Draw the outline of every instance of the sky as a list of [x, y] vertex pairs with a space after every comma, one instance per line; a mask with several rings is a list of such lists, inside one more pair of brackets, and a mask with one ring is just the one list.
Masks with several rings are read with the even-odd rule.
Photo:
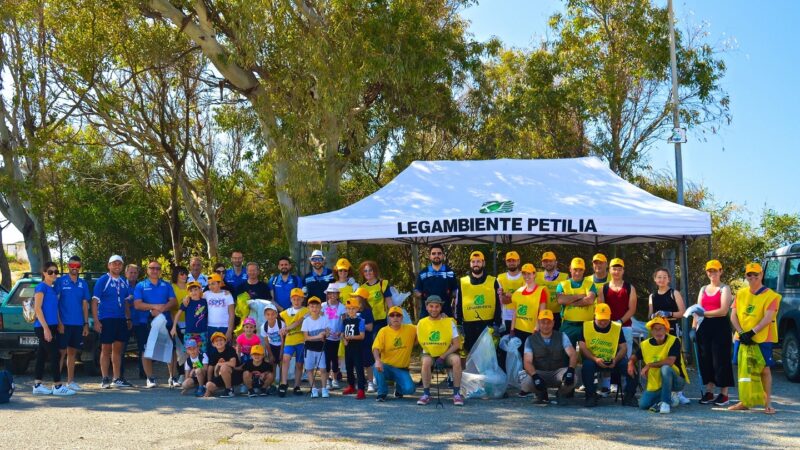
[[[722, 128], [717, 135], [706, 136], [705, 142], [689, 134], [687, 144], [682, 145], [683, 170], [685, 182], [705, 186], [718, 202], [733, 202], [746, 207], [756, 222], [765, 206], [780, 213], [797, 214], [800, 210], [800, 195], [796, 186], [791, 181], [800, 169], [795, 133], [800, 125], [794, 108], [800, 104], [800, 77], [796, 68], [800, 53], [796, 21], [800, 14], [800, 2], [793, 0], [778, 0], [766, 2], [707, 0], [682, 1], [676, 0], [673, 5], [680, 30], [687, 23], [696, 25], [707, 23], [709, 43], [735, 42], [734, 47], [722, 55], [728, 70], [721, 83], [731, 100], [732, 123]], [[507, 47], [523, 49], [532, 47], [548, 36], [547, 20], [554, 12], [563, 11], [564, 1], [548, 0], [483, 0], [463, 11], [462, 16], [471, 22], [470, 31], [479, 42], [496, 35]], [[654, 146], [648, 154], [653, 168], [675, 174], [675, 146], [665, 142]], [[666, 6], [666, 0], [656, 0], [654, 4]]]

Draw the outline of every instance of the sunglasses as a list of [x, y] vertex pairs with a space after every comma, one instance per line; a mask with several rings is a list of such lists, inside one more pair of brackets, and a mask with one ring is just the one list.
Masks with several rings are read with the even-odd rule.
[[225, 270], [223, 269], [219, 269], [221, 270], [216, 270], [215, 273], [217, 273], [221, 274], [225, 273]]
[[746, 277], [756, 277], [760, 274], [756, 273], [748, 273], [747, 272]]
[[45, 273], [48, 275], [59, 275], [59, 271], [57, 270], [47, 270]]
[[148, 267], [149, 270], [153, 270], [158, 271], [162, 270], [161, 267]]
[[68, 268], [73, 269], [78, 269], [82, 267], [82, 264], [77, 262], [71, 262], [73, 263], [68, 263]]
[[402, 317], [402, 314], [394, 313], [393, 314], [389, 314], [389, 317]]
[[310, 261], [315, 262], [322, 262], [323, 260], [323, 258], [315, 257], [316, 258], [311, 258]]

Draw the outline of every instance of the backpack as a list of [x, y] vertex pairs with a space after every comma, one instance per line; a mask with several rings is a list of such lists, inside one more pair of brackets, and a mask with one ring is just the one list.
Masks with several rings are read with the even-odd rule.
[[9, 402], [11, 397], [13, 394], [15, 387], [13, 380], [13, 377], [9, 371], [3, 370], [0, 373], [0, 404]]

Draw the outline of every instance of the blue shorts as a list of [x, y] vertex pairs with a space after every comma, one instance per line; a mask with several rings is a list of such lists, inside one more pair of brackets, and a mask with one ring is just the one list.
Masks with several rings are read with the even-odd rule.
[[108, 318], [99, 320], [101, 324], [100, 343], [103, 344], [112, 344], [115, 342], [119, 342], [126, 343], [129, 338], [129, 332], [125, 319]]
[[[768, 342], [758, 344], [765, 362], [766, 367], [774, 367], [775, 363], [773, 357], [773, 343]], [[733, 365], [737, 365], [738, 361], [738, 354], [740, 343], [737, 339], [734, 343], [732, 363]]]
[[300, 364], [304, 364], [304, 344], [299, 344], [295, 345], [284, 345], [283, 355], [294, 356], [296, 359], [296, 363]]
[[63, 350], [67, 348], [79, 349], [79, 350], [83, 348], [83, 326], [79, 325], [64, 325], [64, 333], [58, 335], [58, 339], [59, 349]]

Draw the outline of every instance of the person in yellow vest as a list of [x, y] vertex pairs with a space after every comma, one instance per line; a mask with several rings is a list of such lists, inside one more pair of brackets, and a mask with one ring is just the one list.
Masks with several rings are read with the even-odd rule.
[[[763, 356], [765, 365], [761, 373], [761, 379], [764, 390], [764, 414], [775, 414], [776, 410], [771, 406], [771, 393], [772, 383], [771, 368], [774, 364], [772, 353], [773, 345], [778, 342], [776, 318], [782, 296], [769, 288], [763, 285], [763, 271], [761, 265], [753, 261], [746, 265], [746, 278], [749, 285], [737, 291], [732, 308], [731, 322], [736, 332], [733, 355], [736, 362], [740, 345], [758, 345]], [[729, 407], [728, 410], [745, 410], [749, 408], [744, 404], [740, 402]]]
[[409, 369], [411, 353], [417, 341], [416, 326], [409, 324], [403, 324], [403, 309], [398, 306], [392, 306], [388, 313], [388, 326], [381, 329], [375, 338], [372, 348], [375, 361], [374, 368], [374, 374], [376, 381], [377, 394], [376, 401], [381, 402], [386, 402], [388, 394], [388, 381], [394, 381], [395, 387], [394, 396], [398, 398], [412, 394], [416, 391], [416, 386], [410, 375]]
[[[536, 270], [533, 264], [526, 263], [522, 266], [521, 273], [525, 284], [517, 289], [512, 295], [513, 314], [509, 334], [518, 338], [524, 344], [526, 340], [536, 330], [539, 313], [542, 305], [546, 305], [549, 295], [546, 287], [537, 285], [535, 281], [536, 277]], [[524, 345], [519, 350], [521, 357], [524, 357]]]
[[622, 404], [626, 406], [638, 406], [635, 396], [637, 385], [636, 381], [627, 373], [627, 346], [619, 323], [611, 321], [611, 310], [607, 304], [600, 303], [595, 306], [594, 321], [584, 321], [580, 335], [576, 339], [583, 359], [581, 372], [583, 383], [585, 387], [585, 406], [590, 407], [598, 406], [598, 397], [596, 390], [595, 376], [603, 371], [609, 371], [625, 378], [625, 384]]
[[581, 258], [573, 258], [570, 265], [570, 279], [560, 282], [556, 289], [558, 301], [562, 308], [562, 322], [560, 330], [566, 333], [572, 342], [576, 342], [583, 328], [583, 323], [594, 319], [594, 306], [596, 302], [597, 292], [596, 288], [590, 277], [584, 277], [585, 269], [585, 261]]
[[278, 390], [280, 397], [284, 397], [288, 389], [288, 370], [291, 359], [295, 357], [294, 388], [294, 395], [303, 395], [300, 385], [303, 370], [305, 350], [304, 345], [304, 337], [301, 326], [309, 310], [303, 305], [305, 295], [302, 289], [295, 288], [290, 291], [292, 306], [279, 313], [286, 326], [279, 330], [280, 335], [285, 338], [281, 364], [281, 373], [280, 384]]
[[423, 384], [423, 394], [418, 401], [417, 405], [427, 405], [431, 400], [430, 389], [432, 369], [440, 371], [448, 367], [452, 368], [453, 378], [453, 401], [455, 406], [464, 406], [464, 400], [460, 393], [460, 386], [462, 370], [461, 361], [459, 354], [461, 344], [455, 322], [451, 317], [445, 317], [441, 314], [444, 301], [437, 295], [430, 295], [426, 300], [426, 308], [428, 316], [420, 320], [417, 325], [417, 340], [422, 348], [421, 361], [421, 376]]
[[575, 383], [575, 370], [578, 360], [578, 356], [573, 345], [565, 334], [554, 329], [553, 312], [546, 309], [538, 312], [538, 332], [530, 336], [525, 340], [523, 366], [525, 370], [520, 381], [521, 387], [519, 397], [525, 397], [531, 392], [535, 392], [537, 397], [536, 404], [549, 404], [548, 388], [558, 388], [558, 398], [570, 397], [574, 395]]
[[498, 298], [498, 293], [500, 286], [495, 277], [485, 273], [484, 268], [485, 262], [484, 255], [479, 251], [473, 251], [470, 256], [470, 273], [460, 279], [456, 311], [458, 323], [463, 326], [464, 340], [464, 349], [468, 354], [480, 335], [486, 327], [493, 327], [497, 330], [501, 323], [501, 308]]
[[390, 287], [390, 281], [380, 278], [380, 270], [376, 262], [367, 260], [361, 263], [359, 267], [359, 272], [364, 276], [364, 283], [359, 287], [366, 289], [369, 295], [367, 299], [372, 311], [374, 318], [374, 324], [373, 333], [376, 333], [387, 324], [387, 311], [392, 305]]
[[511, 326], [511, 322], [514, 315], [514, 308], [512, 304], [512, 296], [515, 291], [521, 287], [524, 283], [520, 269], [520, 259], [519, 254], [515, 251], [508, 251], [505, 257], [507, 272], [498, 275], [497, 280], [501, 288], [498, 292], [498, 296], [502, 305], [501, 317], [505, 325], [504, 335], [510, 332]]
[[542, 256], [542, 264], [543, 270], [536, 273], [536, 284], [547, 288], [549, 294], [549, 298], [546, 306], [542, 308], [552, 311], [554, 316], [554, 329], [559, 330], [561, 325], [561, 306], [558, 302], [557, 286], [562, 282], [569, 278], [568, 273], [563, 273], [558, 270], [558, 262], [555, 253], [551, 251], [545, 251]]
[[669, 333], [670, 326], [669, 321], [661, 317], [656, 317], [647, 323], [646, 327], [650, 332], [651, 338], [643, 342], [641, 346], [631, 358], [627, 365], [628, 376], [637, 377], [636, 362], [641, 360], [644, 364], [639, 373], [646, 381], [646, 388], [639, 402], [639, 407], [644, 410], [650, 409], [655, 412], [666, 414], [671, 412], [671, 407], [679, 405], [678, 392], [682, 391], [688, 381], [685, 362], [682, 357], [680, 340]]

